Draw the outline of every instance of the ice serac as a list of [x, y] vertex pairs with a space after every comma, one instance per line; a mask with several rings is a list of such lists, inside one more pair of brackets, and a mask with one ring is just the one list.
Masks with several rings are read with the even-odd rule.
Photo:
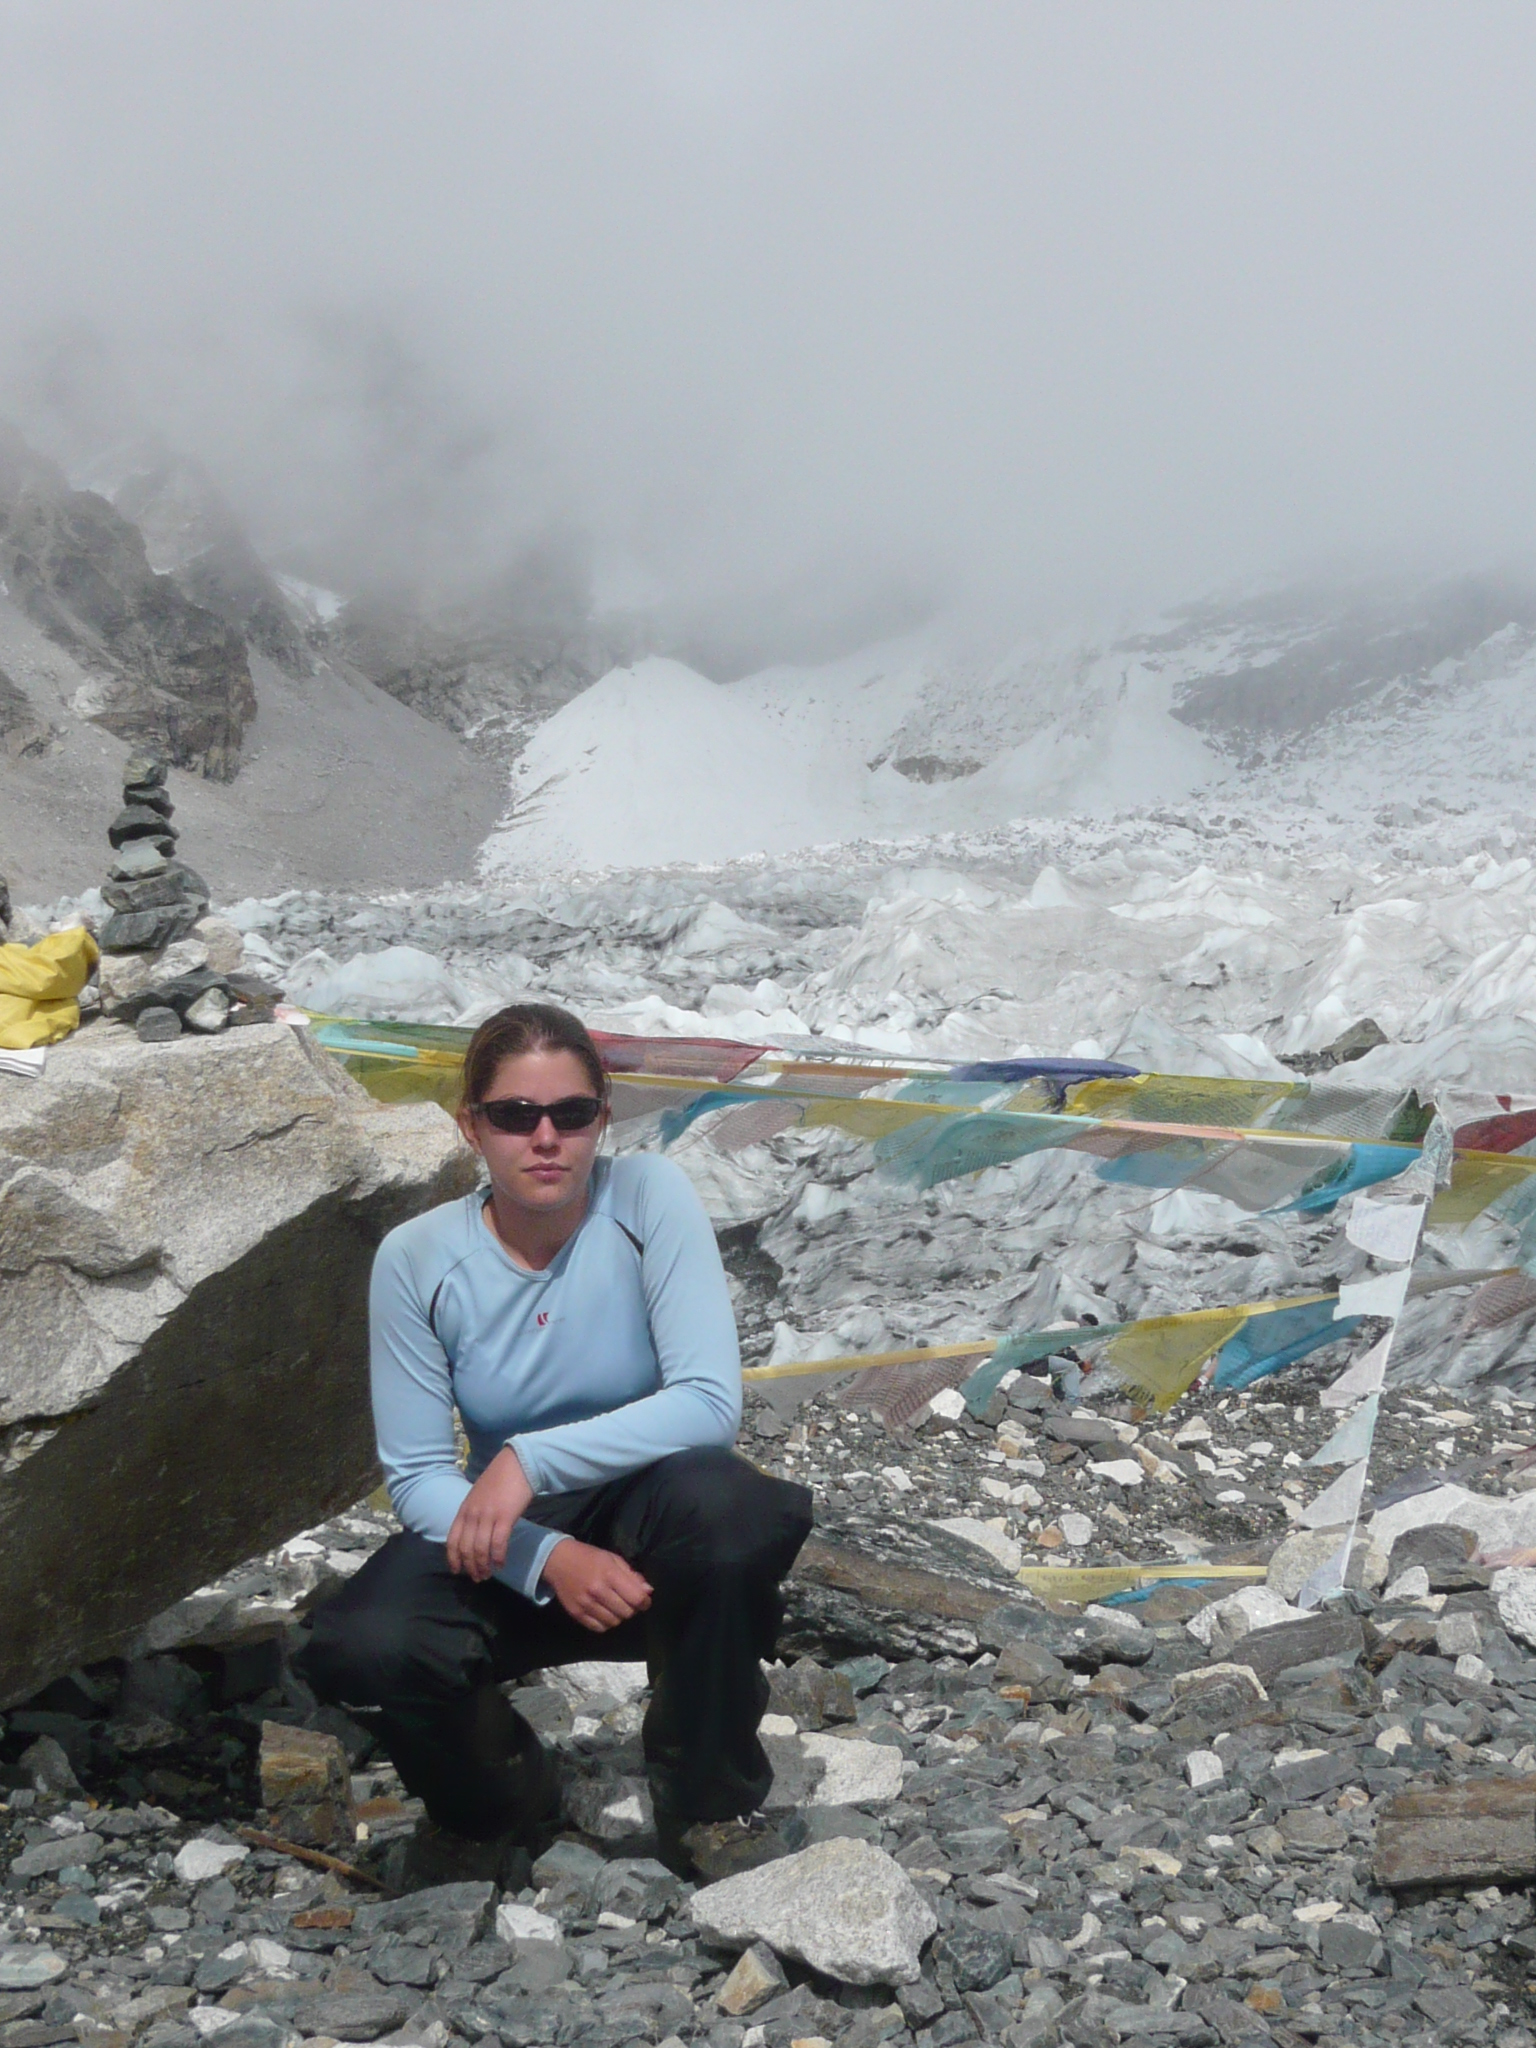
[[366, 1388], [366, 1288], [374, 1247], [395, 1222], [468, 1189], [472, 1164], [448, 1117], [433, 1105], [380, 1106], [303, 1036], [280, 1024], [147, 1046], [122, 1028], [99, 1024], [54, 1050], [43, 1079], [0, 1089], [0, 1612], [0, 1704], [26, 1696], [63, 1670], [117, 1652], [148, 1619], [219, 1572], [357, 1498], [369, 1487], [375, 1459]]

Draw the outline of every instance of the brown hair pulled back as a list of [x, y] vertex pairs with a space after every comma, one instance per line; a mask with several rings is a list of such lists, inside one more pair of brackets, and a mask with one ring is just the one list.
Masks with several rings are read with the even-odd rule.
[[593, 1091], [605, 1105], [608, 1100], [608, 1080], [598, 1049], [585, 1025], [575, 1015], [553, 1004], [523, 1003], [508, 1006], [489, 1017], [475, 1031], [464, 1056], [461, 1105], [470, 1110], [484, 1101], [502, 1061], [538, 1051], [562, 1051], [571, 1053], [582, 1063]]

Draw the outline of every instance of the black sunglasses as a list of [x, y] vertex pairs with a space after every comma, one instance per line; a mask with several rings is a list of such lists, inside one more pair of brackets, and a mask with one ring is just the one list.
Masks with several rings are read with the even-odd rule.
[[603, 1103], [592, 1095], [575, 1095], [547, 1104], [516, 1098], [505, 1098], [483, 1102], [476, 1106], [475, 1113], [484, 1116], [493, 1129], [504, 1134], [532, 1136], [547, 1115], [555, 1131], [568, 1134], [589, 1128], [602, 1113]]

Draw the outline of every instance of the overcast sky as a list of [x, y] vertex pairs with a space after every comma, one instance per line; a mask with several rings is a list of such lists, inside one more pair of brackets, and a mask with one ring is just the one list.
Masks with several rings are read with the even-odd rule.
[[1189, 594], [1216, 581], [1334, 559], [1493, 560], [1536, 553], [1536, 12], [1528, 4], [1066, 0], [1029, 4], [584, 0], [0, 0], [0, 351], [15, 390], [51, 361], [108, 417], [133, 410], [207, 456], [269, 547], [294, 550], [341, 533], [389, 558], [490, 559], [550, 522], [590, 535], [605, 592], [746, 611], [797, 591], [1001, 593], [1024, 610]]

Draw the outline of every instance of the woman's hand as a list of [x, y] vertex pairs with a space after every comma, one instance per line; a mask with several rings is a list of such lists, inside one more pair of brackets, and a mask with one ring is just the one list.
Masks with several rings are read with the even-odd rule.
[[515, 1452], [508, 1446], [498, 1453], [471, 1488], [446, 1537], [449, 1569], [482, 1583], [504, 1564], [512, 1529], [531, 1503], [534, 1496]]
[[619, 1555], [567, 1538], [550, 1551], [541, 1576], [566, 1613], [592, 1632], [606, 1632], [651, 1605], [652, 1587]]

